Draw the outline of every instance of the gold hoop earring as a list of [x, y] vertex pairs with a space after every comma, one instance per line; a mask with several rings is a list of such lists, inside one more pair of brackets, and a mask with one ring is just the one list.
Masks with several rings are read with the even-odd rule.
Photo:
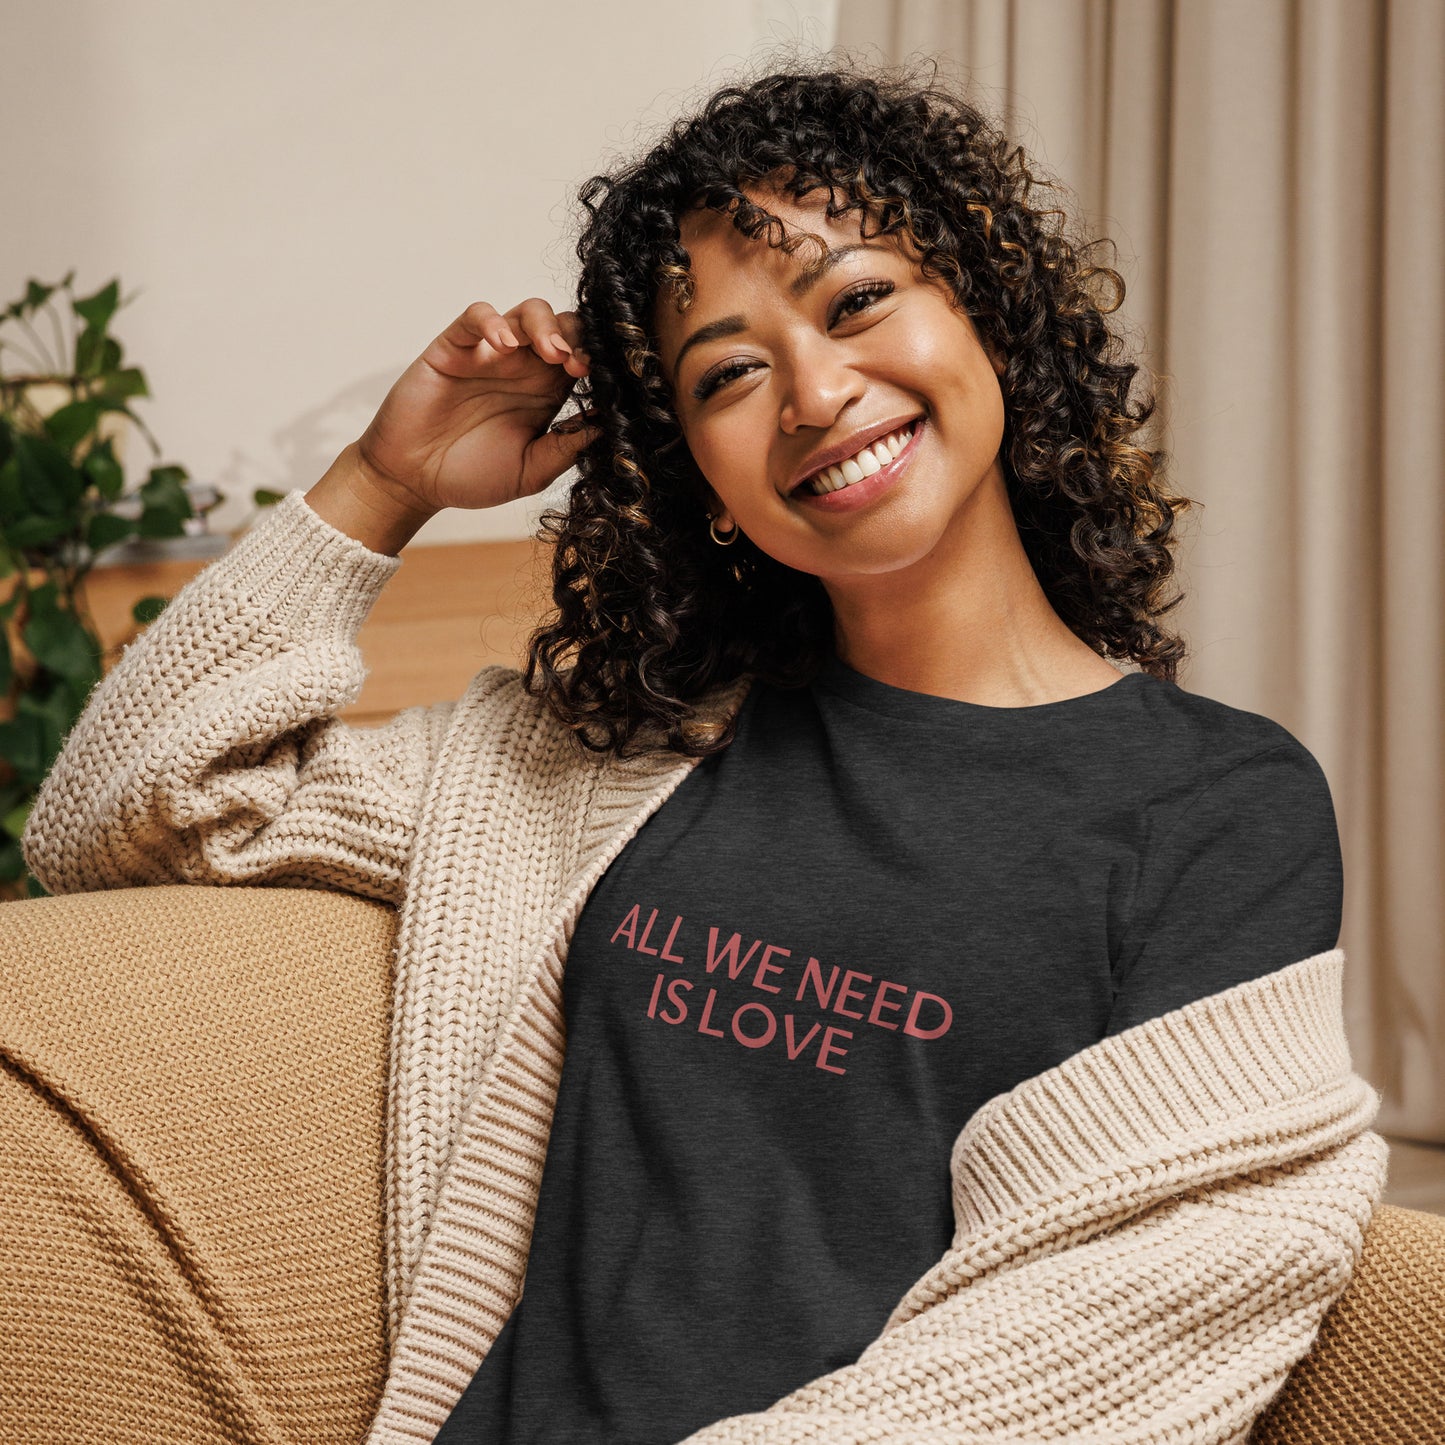
[[730, 545], [736, 541], [739, 533], [739, 528], [735, 525], [724, 537], [719, 535], [716, 528], [717, 518], [709, 516], [709, 532], [714, 542], [720, 545]]

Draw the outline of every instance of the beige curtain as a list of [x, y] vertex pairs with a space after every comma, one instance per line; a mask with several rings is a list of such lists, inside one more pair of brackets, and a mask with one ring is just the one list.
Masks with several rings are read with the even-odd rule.
[[1279, 720], [1316, 754], [1331, 783], [1344, 848], [1348, 1023], [1356, 1067], [1386, 1094], [1377, 1129], [1402, 1137], [1445, 1142], [1445, 320], [1445, 2], [1431, 0], [841, 0], [836, 41], [858, 57], [902, 61], [935, 55], [1075, 197], [1090, 226], [1115, 240], [1128, 291], [1123, 311], [1158, 379], [1161, 424], [1153, 437], [1173, 454], [1172, 485], [1205, 504], [1185, 522], [1180, 575], [1189, 600], [1174, 615], [1194, 650], [1182, 686]]

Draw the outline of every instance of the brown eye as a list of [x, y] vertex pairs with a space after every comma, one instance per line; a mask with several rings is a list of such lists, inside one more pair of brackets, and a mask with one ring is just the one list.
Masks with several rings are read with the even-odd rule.
[[734, 361], [724, 364], [710, 372], [695, 385], [692, 394], [699, 401], [704, 400], [723, 384], [738, 375], [752, 369], [743, 363]]
[[[895, 288], [891, 281], [874, 281], [865, 283], [845, 293], [839, 301], [829, 325], [835, 324], [840, 320], [860, 313], [875, 300], [892, 293]], [[855, 300], [866, 303], [855, 308], [851, 305]]]

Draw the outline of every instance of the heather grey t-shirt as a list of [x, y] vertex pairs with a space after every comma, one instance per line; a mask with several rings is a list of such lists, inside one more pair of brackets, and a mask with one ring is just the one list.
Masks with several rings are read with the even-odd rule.
[[754, 683], [730, 748], [697, 766], [619, 854], [589, 897], [570, 945], [563, 983], [568, 1039], [523, 1297], [436, 1440], [504, 1445], [673, 1445], [708, 1422], [765, 1407], [808, 1381], [857, 1359], [905, 1292], [951, 1244], [950, 1146], [979, 1105], [1106, 1036], [1337, 945], [1342, 907], [1342, 861], [1329, 787], [1314, 757], [1279, 724], [1138, 673], [1087, 696], [1029, 708], [995, 708], [897, 689], [832, 659], [812, 685], [788, 690]]

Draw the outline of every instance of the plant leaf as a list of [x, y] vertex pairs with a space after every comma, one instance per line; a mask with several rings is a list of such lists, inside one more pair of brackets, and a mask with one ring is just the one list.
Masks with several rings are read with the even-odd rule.
[[14, 808], [30, 801], [30, 790], [24, 785], [13, 779], [0, 785], [0, 818], [9, 813]]
[[173, 465], [152, 468], [148, 480], [139, 488], [145, 507], [140, 518], [139, 535], [147, 537], [165, 537], [185, 534], [183, 522], [195, 515], [184, 485], [189, 475], [185, 468]]
[[20, 714], [12, 721], [0, 722], [0, 753], [14, 769], [17, 777], [37, 783], [43, 778], [48, 760], [45, 755], [45, 730], [42, 720], [26, 714]]
[[38, 594], [32, 594], [32, 615], [22, 630], [22, 637], [37, 662], [50, 671], [78, 683], [100, 677], [100, 654], [98, 644], [75, 615], [54, 606], [36, 608], [35, 599]]
[[[86, 682], [60, 678], [43, 697], [36, 689], [21, 693], [16, 701], [16, 721], [26, 717], [38, 724], [39, 736], [40, 772], [29, 780], [38, 787], [58, 753], [65, 735], [79, 717], [85, 699], [98, 680]], [[76, 703], [77, 691], [82, 699], [80, 705]]]
[[185, 535], [184, 517], [168, 506], [146, 507], [138, 520], [137, 535], [146, 538], [167, 538]]
[[136, 396], [150, 396], [147, 382], [140, 368], [131, 367], [113, 371], [106, 379], [99, 395], [107, 399], [123, 399]]
[[169, 464], [152, 468], [148, 479], [139, 490], [154, 502], [173, 499], [178, 502], [183, 499], [189, 504], [184, 491], [184, 483], [190, 478], [187, 469], [177, 464]]
[[45, 304], [56, 289], [54, 285], [46, 286], [31, 278], [27, 283], [25, 302], [20, 303], [22, 310], [32, 311]]
[[33, 806], [34, 800], [33, 796], [25, 799], [0, 818], [0, 828], [17, 841], [22, 837], [25, 825]]
[[58, 584], [53, 580], [48, 580], [31, 590], [30, 595], [32, 609], [52, 610], [56, 609], [59, 592]]
[[93, 554], [97, 554], [106, 548], [135, 535], [138, 529], [135, 520], [107, 512], [92, 515], [87, 526], [86, 544]]
[[169, 601], [168, 597], [157, 595], [149, 595], [138, 600], [132, 607], [132, 617], [138, 624], [147, 625], [163, 612]]
[[73, 310], [91, 327], [102, 333], [119, 305], [119, 285], [117, 277], [87, 298], [77, 298], [73, 303]]
[[76, 506], [84, 492], [85, 480], [66, 455], [47, 439], [20, 434], [15, 437], [15, 445], [21, 483], [26, 499], [36, 511], [48, 517], [67, 514]]
[[102, 673], [101, 665], [98, 660], [96, 670], [92, 676], [75, 678], [62, 678], [51, 698], [52, 707], [56, 722], [57, 736], [63, 741], [64, 736], [78, 720], [95, 686], [100, 682]]
[[103, 368], [105, 336], [103, 332], [88, 326], [79, 335], [76, 342], [76, 373], [82, 377], [92, 377], [100, 374]]
[[96, 443], [87, 454], [82, 464], [83, 473], [98, 489], [106, 499], [112, 501], [119, 497], [124, 487], [123, 471], [115, 458], [111, 438], [105, 438]]
[[61, 407], [44, 419], [45, 429], [52, 442], [69, 454], [83, 438], [95, 427], [100, 415], [100, 410], [93, 400], [77, 400]]
[[18, 458], [11, 455], [0, 467], [0, 525], [15, 517], [23, 515], [27, 509], [21, 478]]
[[71, 532], [75, 523], [71, 516], [46, 516], [34, 513], [10, 519], [4, 525], [5, 539], [14, 548], [27, 548], [39, 546]]

